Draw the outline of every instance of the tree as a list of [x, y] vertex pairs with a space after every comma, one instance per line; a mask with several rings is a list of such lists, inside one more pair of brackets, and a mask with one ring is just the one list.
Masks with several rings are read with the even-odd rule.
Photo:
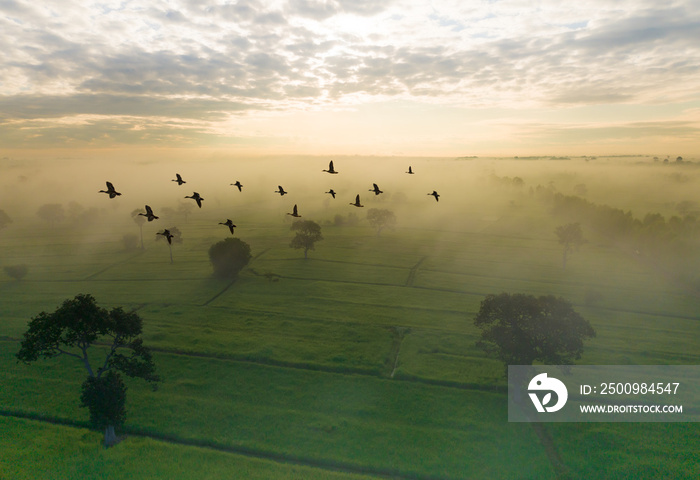
[[57, 223], [59, 223], [64, 220], [65, 216], [65, 212], [64, 207], [60, 204], [43, 204], [37, 211], [37, 216], [47, 223], [53, 227]]
[[4, 210], [0, 210], [0, 230], [6, 228], [9, 224], [13, 223], [11, 219]]
[[323, 239], [320, 225], [315, 222], [308, 220], [298, 220], [291, 225], [291, 230], [297, 232], [295, 236], [290, 243], [290, 247], [296, 249], [304, 248], [304, 257], [306, 260], [309, 249], [314, 251], [315, 243]]
[[494, 355], [507, 365], [531, 365], [535, 360], [546, 364], [569, 365], [581, 357], [584, 339], [597, 336], [595, 330], [581, 315], [574, 311], [569, 301], [549, 295], [537, 297], [531, 295], [502, 293], [498, 295], [490, 294], [481, 302], [479, 311], [474, 320], [475, 326], [481, 330], [481, 338], [476, 344], [489, 355]]
[[567, 258], [568, 254], [579, 248], [585, 241], [583, 237], [583, 233], [579, 223], [573, 223], [559, 226], [554, 230], [558, 238], [559, 244], [563, 245], [563, 268], [566, 268]]
[[[82, 384], [81, 406], [88, 408], [92, 425], [105, 431], [104, 443], [108, 447], [118, 442], [114, 428], [123, 424], [126, 418], [125, 408], [126, 388], [121, 378], [120, 372], [132, 378], [141, 378], [157, 387], [160, 378], [156, 373], [150, 350], [144, 346], [140, 336], [142, 332], [142, 320], [135, 312], [127, 313], [120, 306], [109, 310], [99, 307], [92, 295], [80, 294], [73, 299], [65, 300], [61, 306], [52, 313], [42, 312], [29, 322], [28, 330], [24, 333], [17, 359], [27, 364], [42, 358], [51, 358], [63, 355], [76, 358], [87, 371], [87, 380]], [[92, 346], [98, 344], [108, 344], [102, 361], [95, 361], [95, 354], [90, 358], [89, 351]], [[130, 351], [130, 355], [123, 354], [124, 350]]]
[[242, 268], [246, 266], [251, 258], [250, 247], [247, 243], [235, 237], [230, 237], [211, 246], [209, 250], [209, 255], [214, 271], [214, 276], [220, 278], [235, 278]]
[[176, 227], [170, 227], [169, 229], [165, 229], [164, 232], [160, 232], [156, 234], [156, 240], [158, 241], [164, 239], [168, 242], [170, 257], [170, 264], [174, 263], [172, 253], [172, 244], [174, 243], [179, 244], [183, 242], [182, 238], [182, 234], [180, 230]]
[[28, 272], [28, 268], [26, 264], [21, 264], [17, 265], [9, 265], [4, 267], [4, 270], [8, 276], [18, 281], [22, 280]]
[[377, 236], [380, 236], [381, 231], [385, 228], [392, 228], [396, 223], [396, 218], [395, 214], [391, 211], [387, 209], [379, 209], [373, 208], [368, 210], [367, 215], [367, 219], [370, 225], [377, 229]]
[[143, 226], [146, 221], [146, 217], [139, 214], [146, 213], [144, 209], [139, 208], [132, 211], [131, 216], [133, 220], [138, 226], [140, 230], [140, 236], [141, 250], [144, 250], [143, 233]]

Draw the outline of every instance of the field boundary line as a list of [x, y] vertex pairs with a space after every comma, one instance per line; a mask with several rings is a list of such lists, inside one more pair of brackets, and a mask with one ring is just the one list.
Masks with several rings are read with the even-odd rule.
[[129, 257], [121, 261], [113, 263], [102, 269], [85, 277], [82, 281], [86, 281], [91, 280], [114, 267], [118, 265], [126, 263], [144, 254], [145, 250], [140, 250], [140, 251]]
[[[163, 354], [191, 358], [198, 358], [251, 364], [264, 367], [279, 368], [287, 368], [297, 370], [312, 371], [345, 376], [362, 376], [382, 380], [387, 380], [386, 374], [382, 374], [381, 367], [363, 369], [359, 368], [337, 367], [320, 364], [313, 364], [270, 359], [252, 358], [241, 355], [236, 355], [220, 353], [191, 352], [180, 350], [155, 347], [149, 347], [149, 351]], [[465, 390], [470, 390], [491, 393], [507, 393], [507, 385], [492, 385], [460, 382], [449, 380], [432, 379], [404, 373], [397, 373], [391, 380], [420, 385], [425, 385]], [[0, 336], [0, 342], [20, 342], [22, 339], [6, 336]], [[109, 346], [109, 343], [95, 342], [94, 345]]]
[[417, 271], [420, 266], [428, 257], [424, 256], [412, 267], [410, 268], [408, 276], [405, 283], [405, 286], [409, 287], [413, 286], [415, 278]]
[[[189, 439], [167, 434], [150, 432], [146, 430], [127, 426], [120, 429], [122, 435], [146, 438], [170, 444], [200, 448], [271, 461], [278, 463], [302, 466], [343, 473], [374, 476], [374, 477], [401, 480], [448, 480], [447, 476], [443, 477], [406, 472], [403, 473], [395, 469], [360, 465], [345, 461], [320, 458], [305, 457], [300, 455], [280, 453], [241, 445], [227, 445], [208, 440]], [[0, 416], [14, 418], [19, 418], [69, 427], [91, 429], [87, 422], [40, 414], [30, 413], [5, 409], [0, 409]]]
[[201, 306], [206, 306], [216, 299], [232, 287], [237, 280], [237, 278], [234, 278], [231, 282], [227, 284], [224, 288], [208, 300], [200, 305]]

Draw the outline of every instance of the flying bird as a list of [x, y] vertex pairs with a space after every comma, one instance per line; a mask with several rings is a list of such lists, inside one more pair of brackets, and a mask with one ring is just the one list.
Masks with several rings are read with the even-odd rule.
[[107, 190], [100, 190], [99, 193], [104, 193], [108, 194], [110, 199], [114, 198], [121, 195], [121, 193], [117, 192], [111, 182], [108, 181], [106, 182]]
[[331, 174], [337, 174], [338, 172], [334, 170], [334, 167], [332, 159], [329, 163], [329, 167], [326, 171], [326, 169], [324, 169], [321, 171], [327, 172]]
[[431, 193], [430, 193], [426, 195], [430, 195], [434, 196], [436, 201], [439, 201], [439, 196], [440, 196], [435, 190]]
[[381, 191], [376, 183], [373, 183], [373, 189], [368, 190], [371, 191], [375, 193], [375, 195], [379, 195], [379, 194], [384, 192], [382, 191]]
[[193, 192], [193, 195], [191, 196], [186, 196], [183, 198], [190, 198], [194, 199], [197, 203], [198, 207], [201, 208], [204, 198], [200, 196], [201, 195], [197, 192]]
[[411, 166], [408, 167], [408, 171], [404, 173], [410, 174], [414, 174], [414, 171], [413, 173], [412, 169]]
[[242, 187], [243, 185], [238, 180], [234, 183], [229, 185], [237, 186], [236, 187], [238, 188], [239, 192], [242, 191]]
[[331, 194], [331, 195], [335, 200], [336, 192], [332, 189], [331, 189], [327, 192], [323, 192], [326, 193]]
[[165, 231], [156, 233], [157, 235], [161, 235], [164, 236], [167, 240], [169, 244], [172, 244], [172, 239], [174, 236], [168, 229], [164, 229], [164, 230]]
[[146, 213], [140, 213], [137, 215], [145, 216], [149, 222], [154, 221], [152, 220], [157, 219], [160, 217], [155, 216], [150, 206], [149, 205], [145, 205]]
[[300, 217], [302, 216], [298, 214], [297, 205], [295, 204], [293, 208], [293, 213], [287, 213], [287, 215], [290, 215], [294, 217]]
[[349, 204], [357, 207], [364, 207], [364, 206], [360, 204], [360, 197], [358, 193], [357, 195], [354, 203], [350, 202], [352, 203]]
[[180, 174], [178, 173], [176, 173], [176, 179], [171, 180], [178, 183], [178, 185], [182, 185], [182, 184], [186, 183], [182, 178]]
[[289, 192], [284, 191], [283, 187], [278, 185], [278, 191], [275, 191], [275, 193], [279, 193], [282, 196], [288, 193]]
[[219, 222], [220, 225], [227, 225], [232, 235], [234, 232], [234, 227], [236, 227], [235, 223], [234, 225], [232, 221], [233, 220], [227, 219], [226, 222]]

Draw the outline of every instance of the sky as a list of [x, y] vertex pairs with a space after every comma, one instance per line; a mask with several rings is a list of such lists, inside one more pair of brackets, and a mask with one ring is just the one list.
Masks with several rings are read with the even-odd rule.
[[700, 2], [693, 0], [659, 2], [655, 0], [512, 1], [414, 0], [240, 0], [34, 1], [0, 0], [0, 157], [40, 151], [58, 155], [105, 151], [145, 152], [165, 149], [233, 155], [385, 155], [408, 156], [646, 155], [700, 157]]

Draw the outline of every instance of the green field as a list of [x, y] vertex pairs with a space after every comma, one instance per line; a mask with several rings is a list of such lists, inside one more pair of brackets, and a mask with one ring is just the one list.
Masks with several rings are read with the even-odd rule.
[[[697, 424], [543, 424], [541, 431], [528, 424], [508, 423], [503, 366], [476, 347], [479, 332], [472, 323], [482, 298], [489, 293], [553, 294], [567, 298], [598, 332], [586, 345], [581, 364], [700, 364], [700, 312], [697, 292], [660, 273], [658, 266], [639, 258], [591, 231], [586, 245], [572, 255], [565, 271], [553, 229], [559, 223], [540, 202], [523, 194], [493, 190], [504, 199], [477, 214], [468, 206], [454, 207], [456, 220], [442, 212], [418, 225], [410, 221], [411, 203], [375, 205], [397, 210], [398, 226], [377, 236], [361, 215], [357, 226], [334, 226], [332, 209], [317, 211], [324, 237], [307, 259], [288, 246], [292, 234], [283, 215], [255, 220], [251, 214], [235, 234], [251, 245], [253, 259], [235, 282], [213, 279], [206, 249], [229, 234], [204, 208], [179, 225], [185, 242], [173, 246], [174, 263], [170, 265], [167, 245], [152, 238], [161, 226], [144, 226], [146, 250], [125, 251], [117, 231], [138, 234], [136, 224], [119, 212], [117, 225], [102, 225], [89, 231], [59, 225], [47, 236], [34, 218], [0, 230], [0, 266], [26, 263], [30, 272], [20, 281], [0, 276], [0, 478], [249, 478], [312, 479], [409, 478], [421, 479], [700, 478], [700, 429]], [[144, 322], [144, 342], [152, 348], [163, 383], [156, 393], [140, 382], [129, 382], [124, 442], [108, 450], [100, 448], [100, 434], [87, 429], [88, 411], [77, 406], [83, 375], [80, 364], [66, 357], [23, 365], [13, 358], [29, 319], [80, 293], [92, 293], [101, 306], [136, 310]], [[274, 282], [263, 273], [277, 274]]]

